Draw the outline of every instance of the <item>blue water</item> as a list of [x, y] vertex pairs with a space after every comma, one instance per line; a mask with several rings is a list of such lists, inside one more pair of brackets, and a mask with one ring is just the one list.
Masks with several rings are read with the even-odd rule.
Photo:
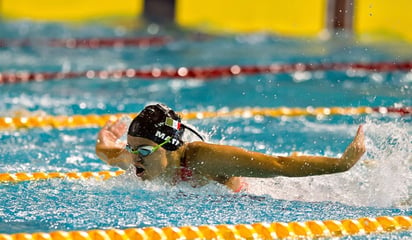
[[[264, 153], [285, 155], [295, 151], [317, 155], [339, 156], [351, 140], [359, 124], [365, 124], [367, 152], [360, 162], [348, 172], [333, 175], [299, 178], [246, 179], [251, 187], [247, 193], [235, 194], [214, 183], [194, 189], [184, 184], [173, 186], [159, 182], [143, 182], [128, 174], [106, 181], [57, 179], [51, 180], [0, 184], [0, 233], [10, 233], [64, 230], [79, 230], [155, 226], [159, 227], [226, 223], [230, 224], [283, 221], [299, 221], [404, 215], [412, 215], [412, 163], [411, 116], [373, 114], [373, 115], [284, 118], [257, 117], [249, 118], [217, 118], [186, 121], [208, 136], [210, 142], [229, 144]], [[412, 106], [412, 73], [396, 71], [388, 73], [339, 71], [318, 71], [301, 73], [256, 75], [219, 78], [213, 81], [166, 79], [75, 79], [0, 85], [0, 116], [97, 114], [138, 112], [147, 104], [160, 101], [179, 111], [207, 111], [251, 107], [305, 107]], [[96, 25], [74, 26], [26, 22], [0, 23], [0, 39], [31, 39], [32, 44], [28, 46], [11, 46], [0, 48], [0, 72], [35, 71], [77, 71], [127, 68], [238, 65], [265, 65], [273, 63], [370, 62], [412, 60], [411, 44], [401, 42], [361, 43], [354, 39], [339, 37], [325, 41], [317, 39], [291, 39], [267, 34], [215, 36], [202, 41], [192, 40], [193, 32], [174, 29], [160, 29], [157, 35], [173, 36], [176, 40], [164, 46], [141, 48], [134, 47], [87, 49], [72, 49], [46, 46], [43, 42], [49, 38], [123, 37], [150, 35], [145, 28], [134, 29]], [[95, 156], [94, 145], [98, 127], [65, 129], [38, 128], [0, 131], [0, 172], [58, 172], [118, 170], [105, 164]], [[372, 239], [387, 238], [398, 239], [412, 236], [410, 232], [371, 235]]]

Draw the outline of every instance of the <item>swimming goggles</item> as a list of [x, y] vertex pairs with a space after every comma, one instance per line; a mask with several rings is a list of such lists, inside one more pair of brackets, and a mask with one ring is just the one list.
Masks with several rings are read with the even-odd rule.
[[142, 157], [144, 157], [148, 156], [159, 149], [159, 148], [168, 143], [171, 141], [171, 137], [167, 137], [165, 141], [158, 145], [154, 146], [143, 146], [136, 148], [138, 149], [133, 149], [127, 144], [125, 148], [126, 148], [127, 151], [133, 154], [136, 154]]

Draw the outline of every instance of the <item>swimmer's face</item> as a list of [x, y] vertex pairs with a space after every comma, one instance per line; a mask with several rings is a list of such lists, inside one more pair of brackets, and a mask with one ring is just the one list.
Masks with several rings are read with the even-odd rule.
[[[166, 150], [161, 147], [155, 151], [147, 156], [143, 156], [139, 154], [131, 153], [133, 158], [133, 164], [136, 170], [136, 175], [144, 180], [150, 180], [155, 178], [159, 176], [166, 171], [166, 169], [168, 162], [166, 156]], [[150, 146], [154, 147], [158, 145], [154, 142], [145, 138], [131, 136], [129, 135], [127, 139], [128, 144], [131, 149], [135, 150], [141, 147], [146, 147]]]

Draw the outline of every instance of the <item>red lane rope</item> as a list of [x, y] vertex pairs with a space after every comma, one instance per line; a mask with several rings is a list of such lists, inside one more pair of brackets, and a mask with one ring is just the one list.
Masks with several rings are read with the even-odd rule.
[[141, 47], [158, 46], [162, 46], [172, 41], [172, 37], [155, 36], [157, 37], [150, 37], [128, 38], [102, 38], [80, 39], [53, 39], [48, 41], [48, 45], [54, 47], [80, 48], [90, 48], [113, 47], [117, 47], [130, 46]]
[[412, 106], [408, 107], [403, 107], [399, 108], [395, 107], [376, 107], [372, 108], [374, 112], [378, 112], [383, 114], [390, 113], [394, 113], [398, 114], [402, 116], [407, 115], [412, 115]]
[[34, 41], [26, 40], [12, 40], [0, 39], [0, 47], [22, 47], [34, 45], [38, 43], [44, 44], [51, 47], [83, 48], [92, 48], [115, 47], [121, 47], [128, 46], [139, 47], [162, 46], [167, 44], [173, 40], [172, 37], [166, 36], [151, 36], [149, 37], [141, 37], [119, 38], [90, 38], [78, 39], [74, 38], [64, 39], [53, 39]]
[[69, 79], [85, 77], [88, 78], [147, 78], [151, 79], [166, 78], [196, 78], [204, 80], [237, 75], [270, 74], [285, 73], [304, 71], [319, 71], [334, 70], [338, 71], [353, 70], [374, 71], [378, 72], [399, 71], [412, 71], [412, 61], [404, 62], [388, 62], [366, 63], [323, 63], [307, 64], [303, 63], [291, 64], [276, 64], [257, 66], [241, 66], [237, 65], [212, 67], [192, 67], [168, 68], [162, 69], [158, 68], [146, 69], [127, 69], [110, 71], [106, 70], [92, 70], [81, 72], [28, 72], [6, 73], [0, 73], [0, 84], [47, 80], [56, 79]]

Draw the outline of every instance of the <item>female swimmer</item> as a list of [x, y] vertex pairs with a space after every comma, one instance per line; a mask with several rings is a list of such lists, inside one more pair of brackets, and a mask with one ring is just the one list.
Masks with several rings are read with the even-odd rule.
[[[194, 186], [204, 185], [210, 180], [216, 181], [235, 191], [239, 191], [242, 187], [241, 177], [257, 177], [266, 178], [279, 176], [298, 177], [337, 173], [347, 171], [361, 158], [365, 151], [364, 136], [362, 126], [360, 126], [354, 139], [346, 149], [340, 158], [302, 155], [280, 156], [267, 155], [262, 153], [249, 151], [237, 147], [208, 143], [204, 142], [202, 136], [194, 130], [181, 122], [181, 118], [171, 109], [162, 104], [148, 105], [133, 120], [129, 126], [121, 121], [109, 122], [99, 131], [96, 146], [96, 154], [107, 163], [126, 169], [133, 164], [137, 176], [144, 180], [151, 180], [159, 177], [166, 181], [173, 183], [180, 181], [189, 181]], [[183, 142], [183, 136], [186, 129], [197, 135], [201, 141], [189, 142]], [[127, 145], [117, 140], [127, 131]]]

